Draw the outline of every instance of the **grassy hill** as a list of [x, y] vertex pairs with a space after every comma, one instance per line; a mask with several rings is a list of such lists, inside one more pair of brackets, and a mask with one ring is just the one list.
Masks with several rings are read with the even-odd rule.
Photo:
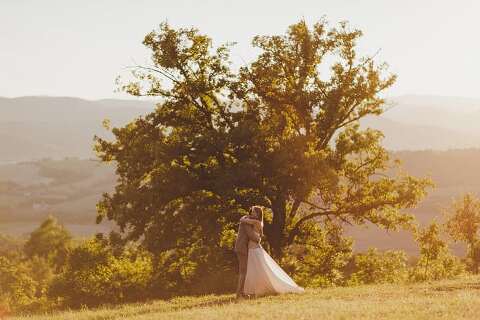
[[117, 319], [155, 320], [170, 319], [186, 320], [207, 319], [211, 320], [236, 319], [240, 320], [263, 319], [275, 320], [290, 319], [332, 319], [354, 320], [369, 319], [373, 320], [404, 319], [478, 319], [480, 312], [480, 277], [469, 277], [460, 279], [424, 284], [400, 285], [379, 285], [352, 287], [343, 287], [323, 289], [307, 289], [306, 293], [301, 295], [286, 295], [265, 297], [236, 302], [231, 295], [192, 297], [181, 297], [166, 301], [153, 301], [149, 303], [124, 305], [91, 310], [73, 311], [59, 313], [46, 316], [20, 317], [13, 317], [9, 319], [51, 320], [56, 319], [72, 320]]

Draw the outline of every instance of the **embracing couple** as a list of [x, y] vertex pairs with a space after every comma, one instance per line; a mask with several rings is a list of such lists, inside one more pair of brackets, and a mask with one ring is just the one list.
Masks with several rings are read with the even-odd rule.
[[279, 293], [298, 293], [305, 290], [298, 286], [265, 251], [260, 244], [261, 238], [263, 234], [263, 209], [259, 206], [253, 206], [248, 215], [241, 217], [237, 237], [235, 244], [235, 251], [237, 255], [239, 264], [239, 276], [237, 290], [237, 298], [241, 298], [250, 295], [258, 296], [261, 295]]

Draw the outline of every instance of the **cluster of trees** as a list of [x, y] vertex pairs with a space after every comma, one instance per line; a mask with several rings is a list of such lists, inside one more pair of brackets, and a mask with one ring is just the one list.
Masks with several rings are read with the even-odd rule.
[[0, 236], [0, 309], [4, 310], [25, 311], [45, 311], [49, 304], [47, 293], [55, 275], [61, 272], [68, 257], [69, 250], [72, 244], [72, 239], [68, 231], [63, 228], [53, 217], [49, 217], [38, 229], [31, 233], [30, 237], [25, 241], [4, 236]]
[[[24, 242], [3, 236], [0, 240], [0, 309], [26, 313], [39, 312], [62, 308], [92, 307], [107, 304], [115, 304], [191, 294], [231, 292], [235, 289], [236, 261], [232, 252], [235, 234], [222, 235], [222, 246], [215, 252], [199, 252], [200, 248], [189, 247], [187, 253], [177, 249], [155, 254], [137, 242], [126, 242], [119, 233], [112, 232], [108, 236], [99, 234], [88, 240], [73, 240], [68, 231], [53, 218], [49, 216]], [[308, 222], [306, 236], [301, 236], [298, 242], [285, 248], [280, 264], [300, 284], [307, 287], [346, 286], [379, 283], [402, 283], [437, 280], [451, 278], [470, 272], [477, 273], [480, 260], [477, 235], [480, 218], [480, 200], [468, 194], [453, 203], [443, 226], [435, 222], [423, 228], [414, 227], [420, 255], [409, 259], [404, 251], [392, 250], [381, 252], [374, 248], [362, 253], [354, 253], [352, 249], [353, 241], [343, 236], [341, 226], [328, 220], [322, 223]], [[445, 237], [448, 233], [453, 241], [464, 241], [469, 247], [467, 256], [461, 259], [451, 254]], [[224, 269], [216, 269], [222, 264]]]

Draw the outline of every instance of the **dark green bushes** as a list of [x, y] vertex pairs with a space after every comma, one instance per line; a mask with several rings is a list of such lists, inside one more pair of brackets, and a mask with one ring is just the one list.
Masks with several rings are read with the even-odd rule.
[[121, 303], [142, 300], [148, 297], [148, 289], [152, 279], [153, 269], [151, 256], [147, 253], [139, 250], [125, 251], [116, 256], [108, 245], [97, 239], [93, 239], [72, 250], [63, 273], [56, 277], [50, 287], [49, 296], [60, 303], [71, 307], [88, 306], [95, 306], [108, 303]]

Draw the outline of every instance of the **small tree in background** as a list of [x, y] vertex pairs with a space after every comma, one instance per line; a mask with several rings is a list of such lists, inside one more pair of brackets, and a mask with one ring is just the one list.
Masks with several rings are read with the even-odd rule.
[[416, 230], [415, 233], [416, 240], [420, 248], [420, 258], [411, 275], [411, 279], [415, 281], [436, 280], [450, 278], [463, 272], [464, 268], [459, 259], [450, 254], [447, 243], [440, 237], [440, 226], [435, 222], [434, 222], [423, 229]]
[[24, 251], [28, 258], [32, 258], [35, 256], [46, 259], [50, 264], [58, 269], [62, 267], [65, 263], [68, 255], [68, 251], [71, 246], [72, 237], [68, 230], [58, 223], [57, 219], [50, 215], [37, 229], [32, 232], [24, 247]]
[[480, 257], [480, 243], [478, 235], [480, 224], [480, 200], [472, 194], [466, 194], [461, 198], [454, 201], [450, 208], [446, 212], [447, 216], [446, 229], [449, 235], [456, 241], [466, 243], [468, 248], [468, 257], [471, 270], [476, 274], [478, 273]]

